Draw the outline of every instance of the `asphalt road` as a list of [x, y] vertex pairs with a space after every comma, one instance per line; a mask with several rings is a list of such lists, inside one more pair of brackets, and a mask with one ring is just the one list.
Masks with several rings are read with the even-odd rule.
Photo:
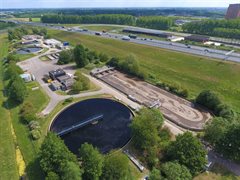
[[[157, 47], [170, 50], [196, 55], [203, 56], [205, 57], [219, 59], [225, 61], [240, 62], [240, 53], [239, 53], [234, 52], [229, 54], [228, 55], [229, 51], [218, 50], [214, 49], [197, 46], [189, 45], [184, 45], [186, 44], [172, 42], [157, 40], [146, 38], [139, 38], [139, 37], [136, 39], [131, 39], [127, 41], [129, 42], [150, 46]], [[52, 29], [66, 31], [78, 33], [88, 35], [97, 36], [94, 34], [98, 31], [90, 31], [92, 30], [84, 31], [80, 31], [76, 29], [72, 29], [71, 31], [67, 28], [63, 28], [59, 25], [55, 25], [51, 26], [47, 24], [40, 23], [24, 22], [18, 22], [18, 23], [31, 25], [33, 26], [37, 26], [46, 27]], [[101, 33], [101, 37], [106, 38], [114, 39], [122, 41], [123, 36], [127, 36], [123, 34], [107, 33]]]

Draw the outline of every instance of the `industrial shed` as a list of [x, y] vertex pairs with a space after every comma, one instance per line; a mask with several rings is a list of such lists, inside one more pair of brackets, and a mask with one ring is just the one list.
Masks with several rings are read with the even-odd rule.
[[142, 28], [136, 28], [130, 27], [132, 28], [125, 28], [124, 27], [123, 32], [128, 33], [140, 34], [144, 34], [148, 35], [161, 37], [166, 38], [168, 38], [172, 36], [170, 33], [166, 33], [159, 30], [155, 30]]
[[210, 37], [206, 36], [198, 35], [192, 35], [185, 37], [185, 40], [199, 42], [205, 43], [205, 42], [209, 41]]

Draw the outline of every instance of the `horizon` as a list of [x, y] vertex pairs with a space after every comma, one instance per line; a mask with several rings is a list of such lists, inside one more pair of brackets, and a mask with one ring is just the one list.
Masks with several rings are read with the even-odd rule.
[[1, 1], [0, 5], [0, 9], [73, 9], [81, 9], [81, 8], [85, 9], [116, 8], [227, 8], [229, 4], [236, 4], [240, 3], [238, 0], [230, 0], [229, 2], [225, 2], [225, 0], [213, 0], [209, 2], [205, 0], [197, 0], [193, 2], [190, 0], [173, 0], [170, 2], [167, 0], [152, 0], [149, 2], [146, 0], [139, 1], [135, 0], [117, 0], [113, 2], [110, 2], [106, 0], [94, 0], [90, 2], [86, 0], [0, 0]]

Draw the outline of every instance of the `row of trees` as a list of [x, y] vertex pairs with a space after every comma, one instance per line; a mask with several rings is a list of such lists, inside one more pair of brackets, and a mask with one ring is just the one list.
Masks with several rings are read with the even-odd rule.
[[228, 105], [220, 100], [219, 96], [215, 93], [209, 90], [205, 90], [201, 92], [196, 99], [196, 103], [197, 103], [209, 109], [210, 110], [217, 116], [228, 119], [235, 119], [237, 116], [236, 112]]
[[[142, 162], [147, 162], [149, 166], [152, 170], [150, 176], [150, 180], [167, 179], [183, 179], [190, 180], [194, 176], [199, 173], [203, 170], [206, 164], [206, 151], [201, 143], [192, 133], [188, 132], [178, 136], [175, 141], [171, 141], [171, 136], [169, 130], [163, 127], [163, 117], [160, 111], [156, 109], [142, 109], [139, 113], [134, 119], [131, 126], [133, 136], [132, 141], [135, 148], [143, 157], [139, 157]], [[163, 162], [163, 164], [159, 162]]]
[[167, 30], [174, 25], [174, 18], [170, 17], [156, 16], [144, 16], [139, 18], [138, 18], [136, 22], [136, 26], [148, 28], [164, 30]]
[[5, 76], [5, 80], [8, 80], [8, 84], [6, 88], [8, 97], [9, 97], [9, 102], [13, 105], [17, 105], [21, 104], [21, 106], [19, 114], [21, 122], [29, 127], [30, 133], [33, 139], [35, 140], [39, 139], [41, 135], [39, 122], [36, 120], [38, 119], [35, 113], [35, 109], [31, 101], [26, 101], [27, 94], [28, 94], [26, 85], [22, 78], [19, 75], [23, 73], [22, 69], [18, 66], [17, 67], [16, 63], [19, 59], [15, 56], [11, 54], [10, 53], [7, 57], [6, 62], [6, 66], [7, 68], [4, 74]]
[[9, 23], [4, 22], [0, 22], [0, 30], [12, 27], [13, 27], [17, 26], [13, 23], [7, 22]]
[[68, 150], [63, 141], [54, 134], [50, 132], [46, 137], [41, 147], [40, 156], [40, 165], [44, 172], [46, 176], [46, 180], [60, 180], [58, 179], [67, 180], [72, 179], [77, 180], [84, 179], [88, 180], [97, 179], [109, 180], [122, 179], [131, 179], [131, 176], [128, 158], [125, 155], [117, 153], [112, 153], [108, 155], [103, 155], [95, 148], [91, 145], [86, 143], [82, 145], [79, 151], [79, 156], [80, 164], [77, 160], [77, 157]]
[[240, 20], [238, 19], [234, 19], [236, 20], [206, 20], [188, 23], [184, 25], [183, 26], [183, 31], [186, 32], [191, 33], [208, 35], [215, 36], [230, 38], [240, 38], [240, 30], [239, 32], [240, 24]]
[[40, 35], [45, 37], [49, 36], [47, 34], [47, 29], [45, 28], [39, 28], [41, 29], [33, 27], [32, 28], [28, 28], [24, 26], [21, 26], [21, 27], [13, 29], [8, 30], [8, 37], [9, 41], [21, 39], [22, 37], [22, 36], [30, 34], [35, 34]]
[[142, 27], [166, 30], [173, 26], [174, 24], [174, 18], [170, 17], [156, 16], [144, 16], [137, 18], [133, 16], [129, 15], [117, 14], [105, 14], [101, 15], [87, 15], [83, 16], [69, 15], [44, 15], [41, 19], [43, 23], [51, 23], [72, 24], [114, 24], [125, 25], [129, 25], [133, 26], [134, 25]]
[[239, 136], [240, 128], [239, 118], [236, 112], [228, 105], [222, 102], [216, 93], [213, 92], [208, 90], [204, 90], [206, 91], [201, 92], [197, 98], [196, 101], [197, 103], [202, 105], [206, 107], [211, 110], [216, 116], [210, 121], [206, 124], [204, 134], [204, 139], [211, 144], [214, 149], [218, 152], [233, 160], [240, 161], [239, 148], [240, 150], [240, 144], [237, 138]]
[[12, 62], [8, 64], [7, 63], [7, 68], [5, 72], [5, 79], [10, 81], [7, 82], [9, 82], [7, 86], [7, 94], [9, 98], [9, 100], [13, 103], [20, 104], [23, 102], [27, 95], [27, 90], [26, 86], [24, 82], [20, 76], [18, 76], [24, 72], [13, 62]]
[[60, 54], [58, 62], [59, 65], [67, 64], [72, 62], [76, 62], [77, 67], [82, 68], [86, 66], [90, 63], [99, 64], [97, 63], [103, 62], [107, 62], [109, 59], [108, 55], [107, 55], [103, 53], [99, 53], [95, 51], [89, 50], [89, 49], [84, 47], [83, 45], [79, 44], [74, 49], [64, 50], [60, 52]]
[[130, 25], [134, 25], [135, 21], [135, 17], [134, 17], [130, 15], [116, 14], [112, 14], [94, 15], [77, 16], [75, 15], [64, 15], [60, 14], [62, 15], [43, 15], [41, 19], [43, 23], [53, 23], [72, 24], [84, 24], [88, 23], [95, 24], [113, 24]]

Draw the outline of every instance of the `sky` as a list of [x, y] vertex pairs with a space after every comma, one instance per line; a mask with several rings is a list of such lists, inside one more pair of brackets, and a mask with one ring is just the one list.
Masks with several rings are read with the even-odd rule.
[[240, 3], [240, 0], [0, 0], [0, 9], [13, 8], [87, 8], [100, 7], [98, 8], [105, 7], [114, 7], [118, 8], [123, 7], [227, 7], [231, 3]]

